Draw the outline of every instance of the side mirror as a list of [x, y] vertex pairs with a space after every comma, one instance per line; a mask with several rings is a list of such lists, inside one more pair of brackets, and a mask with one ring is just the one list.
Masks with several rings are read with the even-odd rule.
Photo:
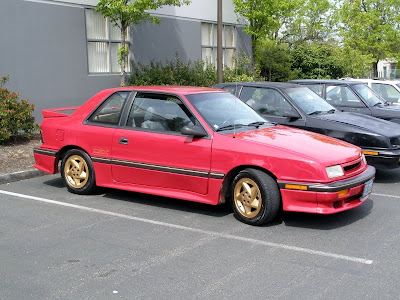
[[207, 136], [207, 134], [206, 132], [202, 127], [198, 126], [184, 126], [181, 131], [182, 134], [185, 135], [201, 138], [202, 137]]
[[297, 111], [293, 110], [286, 110], [288, 111], [284, 111], [283, 116], [289, 118], [293, 120], [299, 119], [301, 117], [299, 113]]

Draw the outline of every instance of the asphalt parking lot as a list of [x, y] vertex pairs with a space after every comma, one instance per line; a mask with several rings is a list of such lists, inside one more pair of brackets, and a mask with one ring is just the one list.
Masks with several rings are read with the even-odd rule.
[[96, 195], [79, 196], [67, 192], [58, 174], [46, 176], [0, 185], [0, 299], [240, 299], [400, 299], [399, 251], [400, 247], [400, 170], [378, 172], [372, 196], [361, 207], [339, 214], [326, 216], [292, 213], [284, 215], [282, 220], [263, 227], [252, 227], [237, 221], [228, 207], [216, 207], [172, 199], [107, 189], [100, 190]]

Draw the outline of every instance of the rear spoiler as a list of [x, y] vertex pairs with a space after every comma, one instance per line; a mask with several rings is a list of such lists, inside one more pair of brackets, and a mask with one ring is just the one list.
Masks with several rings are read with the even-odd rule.
[[42, 114], [44, 118], [62, 117], [66, 117], [70, 115], [76, 111], [79, 107], [80, 106], [75, 106], [77, 107], [68, 107], [58, 108], [48, 109], [42, 110]]

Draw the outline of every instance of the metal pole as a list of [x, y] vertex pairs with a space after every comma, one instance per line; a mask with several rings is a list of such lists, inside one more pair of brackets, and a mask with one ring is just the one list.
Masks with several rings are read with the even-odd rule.
[[222, 39], [222, 0], [218, 0], [217, 9], [217, 75], [218, 83], [222, 83], [223, 81], [223, 64]]

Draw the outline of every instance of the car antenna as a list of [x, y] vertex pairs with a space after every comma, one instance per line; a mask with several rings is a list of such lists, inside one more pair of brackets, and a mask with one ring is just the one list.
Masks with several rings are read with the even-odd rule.
[[[236, 105], [237, 99], [236, 95], [234, 95], [234, 117], [236, 114]], [[234, 127], [234, 131], [233, 138], [236, 138], [236, 125], [235, 127], [236, 123], [234, 119], [233, 123]], [[235, 82], [235, 94], [237, 94], [237, 82]]]

